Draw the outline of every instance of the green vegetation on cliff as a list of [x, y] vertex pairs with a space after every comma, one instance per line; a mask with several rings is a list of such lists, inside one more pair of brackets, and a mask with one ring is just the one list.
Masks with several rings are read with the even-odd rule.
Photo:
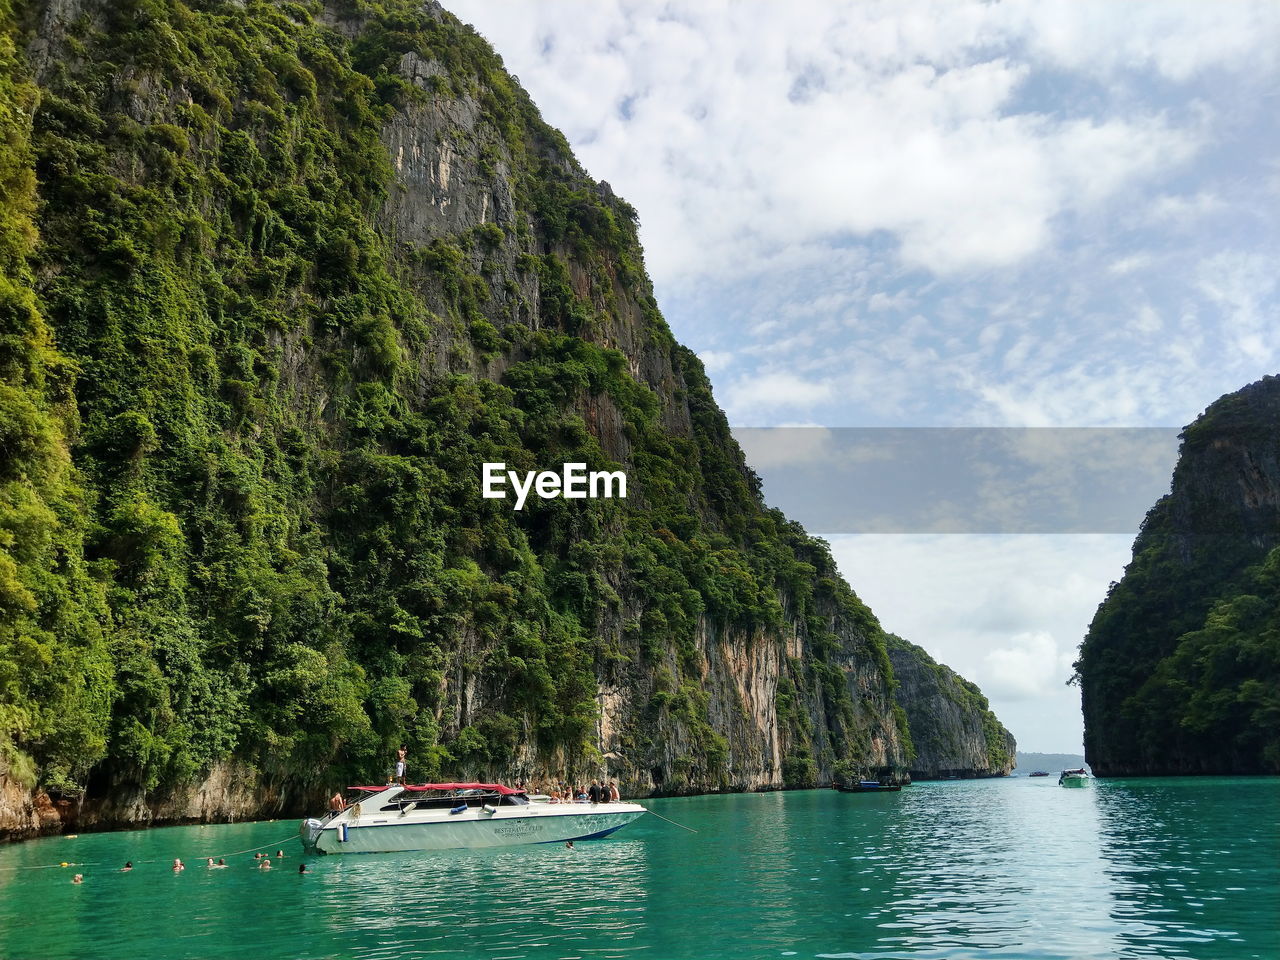
[[1076, 664], [1084, 708], [1086, 758], [1101, 775], [1181, 773], [1280, 772], [1280, 378], [1269, 377], [1214, 403], [1185, 432], [1171, 491], [1147, 515], [1123, 579], [1113, 585], [1094, 618]]
[[107, 647], [105, 588], [85, 558], [84, 541], [90, 529], [93, 501], [71, 461], [68, 445], [78, 423], [73, 389], [74, 364], [56, 350], [35, 292], [30, 261], [37, 237], [33, 222], [36, 203], [30, 118], [39, 98], [14, 43], [14, 10], [9, 0], [0, 0], [0, 768], [19, 780], [33, 784], [39, 774], [55, 785], [66, 781], [67, 765], [54, 763], [38, 771], [26, 746], [39, 743], [49, 755], [99, 757], [103, 756], [113, 670]]
[[911, 733], [912, 753], [909, 765], [912, 776], [921, 779], [952, 775], [966, 777], [1008, 774], [1014, 766], [1016, 749], [1015, 738], [998, 720], [978, 686], [932, 658], [924, 649], [890, 633], [886, 643]]
[[[701, 644], [732, 636], [763, 644], [798, 636], [806, 656], [782, 661], [792, 704], [780, 714], [787, 781], [801, 785], [838, 760], [900, 762], [901, 723], [893, 711], [890, 670], [878, 622], [838, 576], [827, 548], [764, 504], [696, 357], [672, 340], [645, 278], [632, 207], [589, 179], [483, 40], [431, 4], [189, 1], [0, 4], [0, 231], [2, 339], [0, 545], [0, 740], [13, 767], [58, 790], [175, 789], [232, 757], [297, 799], [341, 778], [381, 778], [393, 745], [408, 744], [417, 777], [527, 769], [574, 772], [598, 761], [601, 689], [626, 688], [644, 704], [619, 720], [628, 776], [674, 790], [737, 783], [732, 744], [712, 720]], [[388, 212], [406, 191], [386, 142], [396, 123], [469, 116], [484, 183], [458, 184], [456, 201], [511, 197], [503, 218], [410, 235]], [[533, 501], [520, 513], [478, 494], [481, 462], [525, 470], [571, 460], [629, 471], [629, 501]]]

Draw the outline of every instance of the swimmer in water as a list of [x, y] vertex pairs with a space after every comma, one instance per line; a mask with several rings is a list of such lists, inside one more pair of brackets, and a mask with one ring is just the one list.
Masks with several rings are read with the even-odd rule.
[[132, 870], [133, 866], [131, 861], [127, 861], [123, 868], [122, 867], [120, 872], [128, 872]]
[[300, 874], [308, 873], [307, 868], [305, 863], [300, 863], [298, 873]]
[[227, 864], [225, 863], [225, 859], [220, 858], [214, 866], [215, 869], [220, 868], [226, 868]]
[[285, 856], [283, 850], [278, 850], [276, 856], [278, 858], [284, 858]]
[[73, 876], [72, 883], [75, 884], [81, 884], [83, 881], [83, 874], [77, 874]]
[[181, 871], [185, 869], [185, 865], [179, 858], [174, 858], [172, 869], [175, 873]]
[[268, 857], [262, 859], [259, 863], [259, 868], [261, 869], [268, 870], [272, 867], [271, 859]]

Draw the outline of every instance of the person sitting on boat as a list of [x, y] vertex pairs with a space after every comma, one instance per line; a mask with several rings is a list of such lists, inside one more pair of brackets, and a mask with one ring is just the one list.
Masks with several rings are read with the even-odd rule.
[[588, 799], [590, 803], [595, 804], [601, 802], [601, 797], [600, 788], [597, 782], [593, 779], [588, 790]]
[[329, 807], [332, 812], [341, 812], [345, 809], [346, 803], [339, 789], [329, 800]]
[[620, 794], [616, 784], [616, 781], [610, 780], [608, 785], [609, 795], [609, 802], [620, 802]]

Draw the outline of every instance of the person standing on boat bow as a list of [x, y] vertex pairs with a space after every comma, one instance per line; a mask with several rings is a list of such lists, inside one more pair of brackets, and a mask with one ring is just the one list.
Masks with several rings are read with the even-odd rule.
[[397, 780], [401, 786], [405, 786], [405, 780], [407, 756], [407, 749], [402, 744], [397, 751], [395, 774]]

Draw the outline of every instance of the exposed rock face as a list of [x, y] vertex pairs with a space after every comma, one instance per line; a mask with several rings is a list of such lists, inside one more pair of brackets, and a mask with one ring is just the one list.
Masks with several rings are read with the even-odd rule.
[[1133, 560], [1098, 609], [1076, 663], [1084, 713], [1086, 759], [1099, 776], [1278, 772], [1280, 763], [1280, 633], [1276, 633], [1280, 580], [1280, 377], [1267, 377], [1213, 403], [1184, 433], [1170, 493], [1152, 507], [1133, 546]]
[[1016, 742], [1012, 734], [998, 722], [977, 686], [936, 661], [920, 647], [890, 634], [888, 649], [898, 687], [897, 695], [907, 714], [915, 755], [909, 766], [911, 779], [971, 778], [1009, 775], [1015, 764]]
[[34, 791], [27, 785], [11, 777], [6, 768], [0, 767], [0, 840], [17, 839], [58, 832], [64, 828], [63, 818], [46, 793], [42, 791]]
[[[457, 98], [433, 97], [427, 104], [417, 104], [397, 114], [385, 128], [384, 139], [400, 189], [392, 193], [383, 216], [401, 242], [426, 243], [439, 237], [457, 234], [487, 222], [513, 229], [517, 215], [511, 189], [511, 171], [507, 159], [496, 157], [486, 166], [479, 150], [494, 135], [483, 128], [481, 105], [470, 95]], [[401, 58], [400, 73], [418, 88], [430, 89], [430, 79], [445, 74], [440, 64], [410, 51]]]
[[[286, 796], [250, 767], [232, 762], [216, 764], [200, 777], [172, 790], [148, 791], [128, 782], [78, 798], [53, 800], [45, 790], [33, 790], [0, 772], [0, 840], [25, 838], [63, 832], [191, 822], [233, 822], [279, 816], [286, 813]], [[314, 809], [323, 806], [324, 798], [319, 790], [309, 801]]]

